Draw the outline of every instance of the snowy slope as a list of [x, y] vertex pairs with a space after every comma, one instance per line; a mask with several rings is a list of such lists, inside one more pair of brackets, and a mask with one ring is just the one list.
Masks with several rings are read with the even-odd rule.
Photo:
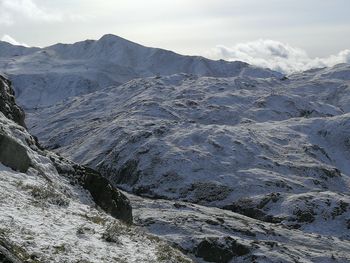
[[128, 195], [133, 206], [136, 224], [145, 227], [152, 233], [179, 246], [184, 251], [188, 251], [197, 256], [197, 262], [230, 262], [234, 263], [245, 262], [274, 263], [300, 262], [304, 263], [319, 262], [350, 262], [349, 249], [349, 241], [330, 236], [323, 236], [316, 234], [310, 234], [294, 229], [289, 229], [277, 224], [271, 224], [249, 218], [229, 211], [187, 203], [162, 200], [154, 200]]
[[[135, 227], [126, 225], [104, 212], [95, 202], [95, 197], [77, 183], [79, 179], [76, 173], [78, 166], [50, 152], [41, 150], [34, 138], [28, 133], [24, 127], [14, 122], [15, 118], [9, 115], [8, 119], [0, 110], [0, 246], [0, 261], [8, 263], [27, 262], [97, 262], [192, 262], [178, 251], [163, 242]], [[0, 89], [1, 100], [3, 100], [3, 92], [8, 90]], [[70, 177], [63, 171], [69, 171], [73, 174]], [[0, 79], [2, 86], [9, 84]]]
[[87, 192], [79, 186], [72, 186], [69, 180], [59, 175], [48, 157], [42, 155], [31, 149], [27, 142], [33, 140], [23, 128], [8, 120], [0, 112], [0, 120], [2, 131], [26, 148], [29, 153], [33, 168], [29, 169], [27, 173], [20, 173], [0, 164], [0, 223], [0, 247], [5, 247], [24, 262], [110, 262], [169, 262], [161, 259], [164, 248], [174, 263], [181, 259], [185, 262], [190, 262], [173, 249], [142, 232], [135, 227], [127, 226], [98, 209]]
[[350, 185], [349, 144], [350, 115], [349, 110], [349, 82], [344, 76], [350, 75], [350, 65], [340, 65], [333, 68], [292, 76], [288, 80], [266, 79], [255, 79], [244, 77], [224, 78], [197, 77], [184, 74], [158, 78], [137, 79], [120, 86], [110, 88], [66, 101], [29, 115], [30, 128], [45, 144], [65, 156], [98, 169], [113, 182], [126, 190], [140, 195], [180, 200], [228, 209], [267, 222], [280, 222], [287, 226], [310, 232], [341, 237], [349, 240], [350, 199], [348, 191]]
[[113, 35], [106, 35], [97, 41], [88, 40], [72, 44], [58, 44], [42, 49], [33, 48], [27, 49], [23, 47], [12, 46], [8, 43], [0, 42], [0, 71], [8, 75], [13, 82], [19, 104], [23, 107], [30, 108], [50, 105], [68, 97], [89, 93], [106, 87], [110, 85], [117, 85], [138, 77], [146, 77], [158, 75], [168, 75], [178, 73], [184, 73], [208, 76], [219, 76], [223, 77], [240, 75], [266, 78], [274, 76], [279, 78], [282, 74], [266, 69], [262, 69], [240, 62], [213, 61], [202, 57], [184, 56], [166, 50], [145, 47]]

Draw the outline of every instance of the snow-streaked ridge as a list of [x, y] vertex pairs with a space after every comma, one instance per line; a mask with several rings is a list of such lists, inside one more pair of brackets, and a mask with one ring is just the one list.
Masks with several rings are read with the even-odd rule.
[[89, 40], [78, 42], [74, 44], [58, 44], [40, 49], [36, 48], [28, 49], [11, 45], [0, 41], [7, 48], [0, 48], [0, 71], [10, 76], [17, 94], [18, 103], [23, 107], [30, 108], [51, 105], [65, 98], [85, 94], [102, 89], [111, 85], [118, 85], [139, 77], [148, 77], [158, 75], [167, 75], [179, 73], [184, 73], [205, 76], [214, 76], [229, 77], [238, 75], [265, 78], [282, 76], [282, 74], [266, 69], [254, 67], [242, 62], [213, 61], [202, 57], [180, 55], [167, 50], [146, 47], [112, 35], [106, 35], [98, 40]]

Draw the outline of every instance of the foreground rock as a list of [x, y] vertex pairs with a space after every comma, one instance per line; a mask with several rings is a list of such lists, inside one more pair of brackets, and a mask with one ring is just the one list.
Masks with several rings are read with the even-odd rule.
[[0, 162], [16, 171], [23, 172], [27, 172], [30, 166], [31, 162], [26, 150], [26, 148], [24, 147], [14, 139], [5, 134], [0, 130]]
[[67, 177], [74, 182], [78, 182], [84, 188], [89, 191], [95, 203], [100, 206], [103, 210], [112, 216], [128, 224], [132, 224], [132, 208], [129, 201], [125, 195], [121, 193], [118, 189], [110, 184], [108, 180], [99, 173], [93, 169], [75, 164], [51, 154], [50, 159], [54, 164], [59, 173]]

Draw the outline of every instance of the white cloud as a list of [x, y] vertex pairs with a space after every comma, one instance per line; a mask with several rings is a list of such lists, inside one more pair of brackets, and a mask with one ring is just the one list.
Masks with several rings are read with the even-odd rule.
[[91, 16], [82, 15], [80, 14], [62, 13], [61, 11], [53, 10], [49, 10], [41, 5], [37, 4], [36, 0], [0, 0], [0, 25], [10, 25], [14, 24], [19, 21], [23, 20], [36, 21], [50, 22], [77, 21], [85, 21], [91, 18]]
[[[13, 24], [13, 20], [11, 16], [8, 14], [3, 11], [5, 10], [0, 10], [0, 25], [9, 25]], [[0, 6], [1, 8], [1, 3]]]
[[61, 15], [59, 14], [48, 12], [48, 11], [41, 8], [33, 1], [35, 0], [1, 0], [1, 2], [0, 6], [4, 13], [8, 12], [9, 14], [16, 15], [21, 15], [27, 18], [29, 18], [33, 20], [46, 21], [58, 21], [62, 19]]
[[1, 41], [4, 41], [14, 45], [18, 45], [22, 46], [29, 47], [27, 44], [23, 43], [21, 43], [17, 41], [13, 38], [10, 36], [6, 34], [1, 38]]
[[238, 44], [232, 47], [218, 46], [206, 54], [208, 56], [215, 59], [238, 60], [246, 62], [250, 64], [273, 69], [285, 73], [289, 73], [306, 70], [314, 68], [329, 66], [333, 66], [340, 63], [350, 63], [350, 50], [348, 49], [342, 51], [335, 55], [323, 58], [310, 58], [306, 51], [299, 48], [293, 47], [288, 44], [272, 40], [260, 39], [260, 40]]

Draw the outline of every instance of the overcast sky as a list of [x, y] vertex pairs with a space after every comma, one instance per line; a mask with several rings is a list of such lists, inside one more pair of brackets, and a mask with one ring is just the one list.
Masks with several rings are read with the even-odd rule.
[[97, 39], [107, 33], [115, 34], [136, 42], [149, 46], [167, 48], [183, 54], [197, 54], [215, 58], [234, 59], [237, 55], [237, 46], [244, 45], [245, 52], [250, 48], [260, 48], [259, 54], [269, 49], [271, 45], [304, 52], [308, 59], [318, 57], [328, 59], [331, 55], [338, 56], [339, 52], [350, 49], [350, 0], [56, 0], [0, 0], [0, 38], [32, 46], [45, 46], [60, 42], [69, 43], [86, 39]]

